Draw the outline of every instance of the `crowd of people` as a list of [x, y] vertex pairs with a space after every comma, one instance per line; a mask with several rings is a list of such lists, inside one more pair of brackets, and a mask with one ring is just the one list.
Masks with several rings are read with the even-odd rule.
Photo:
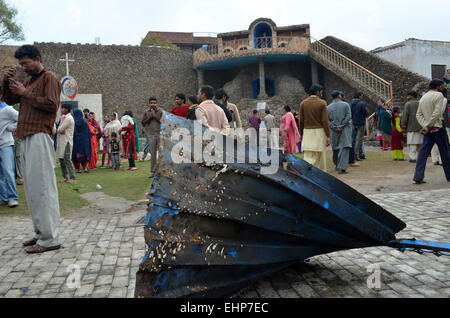
[[[115, 171], [121, 168], [121, 157], [128, 159], [128, 170], [136, 172], [136, 161], [140, 151], [139, 126], [131, 111], [126, 111], [120, 119], [117, 112], [105, 117], [100, 125], [97, 121], [95, 113], [88, 110], [72, 109], [71, 104], [65, 103], [60, 106], [61, 83], [54, 74], [42, 65], [40, 52], [34, 45], [24, 45], [15, 52], [15, 57], [28, 77], [24, 83], [16, 79], [17, 68], [12, 67], [5, 71], [0, 88], [0, 201], [13, 208], [19, 205], [15, 177], [19, 179], [17, 184], [24, 184], [28, 207], [32, 216], [35, 232], [33, 239], [23, 243], [26, 253], [39, 253], [59, 249], [58, 236], [59, 210], [58, 191], [55, 170], [55, 157], [58, 158], [63, 178], [60, 182], [76, 183], [76, 173], [87, 173], [97, 168], [102, 149], [101, 168], [106, 168], [105, 163]], [[358, 167], [357, 161], [365, 160], [364, 139], [366, 132], [366, 121], [369, 114], [362, 92], [356, 92], [352, 101], [348, 104], [342, 91], [331, 92], [332, 102], [328, 105], [324, 98], [324, 87], [315, 83], [310, 90], [310, 96], [301, 102], [298, 113], [292, 111], [291, 106], [286, 105], [278, 126], [277, 120], [270, 110], [265, 109], [265, 117], [261, 119], [256, 109], [249, 118], [249, 126], [259, 133], [262, 126], [270, 133], [279, 126], [281, 137], [281, 148], [288, 153], [304, 153], [304, 160], [326, 172], [326, 152], [329, 145], [332, 149], [334, 166], [339, 174], [347, 174], [349, 166]], [[404, 160], [403, 150], [406, 138], [410, 162], [416, 163], [415, 184], [424, 183], [425, 168], [428, 157], [432, 154], [434, 164], [443, 164], [446, 178], [450, 182], [450, 150], [446, 127], [450, 129], [449, 105], [444, 80], [431, 80], [429, 91], [419, 100], [416, 92], [410, 92], [403, 112], [380, 99], [373, 119], [382, 150], [393, 150], [394, 160]], [[237, 106], [229, 102], [230, 97], [224, 89], [215, 90], [210, 85], [201, 86], [197, 95], [188, 98], [183, 94], [177, 94], [175, 98], [176, 104], [170, 113], [191, 120], [196, 120], [213, 130], [226, 134], [229, 128], [243, 128], [243, 123]], [[156, 169], [162, 114], [156, 97], [150, 97], [141, 124], [145, 142], [141, 161], [151, 154], [151, 179]], [[270, 134], [270, 146], [274, 147], [280, 143], [276, 134]], [[8, 105], [20, 105], [20, 113]], [[58, 119], [58, 109], [61, 115]]]

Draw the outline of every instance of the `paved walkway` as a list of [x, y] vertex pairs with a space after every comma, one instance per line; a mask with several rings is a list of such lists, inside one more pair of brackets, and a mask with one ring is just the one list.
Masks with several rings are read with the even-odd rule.
[[[106, 297], [115, 298], [134, 297], [135, 275], [145, 252], [143, 226], [135, 223], [145, 215], [145, 206], [134, 206], [132, 202], [108, 197], [100, 193], [91, 193], [84, 196], [95, 203], [78, 214], [61, 220], [60, 235], [63, 246], [61, 250], [40, 255], [25, 255], [21, 243], [29, 238], [32, 228], [30, 218], [5, 217], [0, 219], [0, 297]], [[240, 296], [252, 298], [265, 297], [416, 297], [450, 297], [450, 256], [438, 258], [431, 254], [420, 255], [409, 252], [404, 254], [396, 250], [384, 247], [348, 251], [319, 256], [259, 282]], [[386, 195], [372, 195], [371, 198], [407, 223], [409, 227], [397, 237], [404, 238], [417, 238], [450, 242], [450, 189], [427, 192], [415, 192]], [[366, 282], [371, 274], [366, 270], [369, 265], [378, 265], [381, 271], [381, 289], [369, 289]], [[71, 290], [67, 285], [68, 278], [74, 274], [68, 267], [75, 264], [80, 268], [81, 288]]]

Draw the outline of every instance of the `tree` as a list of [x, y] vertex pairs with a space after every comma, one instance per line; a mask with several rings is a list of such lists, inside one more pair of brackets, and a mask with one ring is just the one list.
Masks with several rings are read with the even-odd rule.
[[24, 41], [24, 37], [22, 27], [16, 20], [17, 14], [18, 13], [17, 9], [12, 6], [7, 4], [4, 0], [0, 0], [0, 45], [8, 40]]
[[161, 41], [160, 36], [158, 35], [147, 35], [147, 37], [141, 40], [141, 46], [157, 46], [168, 47], [177, 50], [179, 50], [179, 47], [176, 45], [168, 41]]

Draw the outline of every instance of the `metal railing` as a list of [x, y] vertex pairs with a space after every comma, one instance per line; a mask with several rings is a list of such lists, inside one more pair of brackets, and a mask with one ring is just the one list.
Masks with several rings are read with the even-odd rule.
[[389, 82], [383, 79], [332, 48], [320, 41], [312, 37], [310, 38], [316, 41], [311, 46], [311, 51], [317, 55], [330, 65], [343, 73], [378, 96], [383, 98], [388, 101], [393, 101], [393, 91], [392, 82]]
[[216, 45], [208, 45], [206, 49], [209, 54], [212, 55], [217, 55], [218, 53], [218, 45], [214, 44]]
[[255, 49], [273, 48], [273, 38], [271, 37], [256, 37], [258, 38], [254, 38], [255, 44]]

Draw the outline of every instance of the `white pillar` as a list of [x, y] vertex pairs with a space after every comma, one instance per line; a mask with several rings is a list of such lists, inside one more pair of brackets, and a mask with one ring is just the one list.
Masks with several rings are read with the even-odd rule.
[[311, 72], [312, 84], [319, 84], [319, 77], [318, 66], [317, 62], [311, 59]]
[[259, 70], [260, 88], [260, 92], [258, 98], [261, 99], [265, 99], [268, 97], [266, 93], [265, 80], [265, 73], [264, 62], [264, 58], [259, 58]]
[[204, 85], [204, 70], [202, 69], [197, 69], [198, 85], [199, 90], [200, 88], [200, 87]]

